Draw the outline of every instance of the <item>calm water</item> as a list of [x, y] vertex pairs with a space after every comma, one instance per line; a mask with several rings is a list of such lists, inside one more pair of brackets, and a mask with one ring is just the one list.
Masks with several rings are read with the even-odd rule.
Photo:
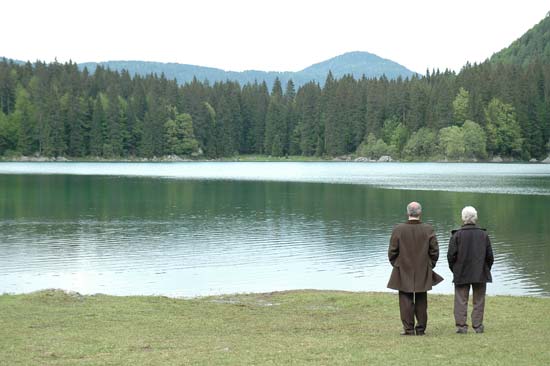
[[85, 293], [132, 294], [159, 294], [173, 296], [190, 296], [240, 292], [258, 292], [307, 288], [364, 291], [384, 291], [391, 269], [387, 261], [388, 239], [394, 224], [404, 220], [404, 207], [410, 200], [418, 200], [424, 205], [424, 220], [434, 225], [440, 242], [441, 254], [436, 270], [446, 279], [433, 292], [452, 293], [451, 275], [446, 265], [446, 253], [450, 230], [459, 226], [459, 213], [464, 204], [478, 208], [481, 225], [490, 231], [496, 258], [493, 274], [495, 282], [488, 287], [489, 294], [505, 294], [550, 296], [550, 165], [492, 164], [224, 163], [0, 163], [0, 292], [21, 293], [47, 288], [61, 288]]

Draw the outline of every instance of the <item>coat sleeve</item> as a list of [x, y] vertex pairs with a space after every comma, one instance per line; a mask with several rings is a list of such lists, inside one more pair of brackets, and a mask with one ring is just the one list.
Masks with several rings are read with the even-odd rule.
[[454, 232], [451, 237], [449, 242], [448, 249], [447, 258], [449, 267], [452, 273], [452, 271], [453, 267], [456, 262], [457, 258], [458, 247], [457, 246], [457, 236]]
[[439, 257], [439, 247], [437, 239], [435, 235], [435, 232], [432, 231], [430, 236], [429, 239], [429, 256], [431, 261], [431, 265], [433, 269], [435, 267]]
[[395, 260], [396, 262], [398, 255], [399, 257], [399, 239], [394, 230], [392, 233], [390, 240], [390, 243], [388, 251], [388, 258], [393, 267], [394, 265], [395, 267]]
[[486, 255], [485, 259], [489, 269], [491, 269], [494, 262], [494, 256], [492, 248], [490, 239], [488, 235], [486, 237]]

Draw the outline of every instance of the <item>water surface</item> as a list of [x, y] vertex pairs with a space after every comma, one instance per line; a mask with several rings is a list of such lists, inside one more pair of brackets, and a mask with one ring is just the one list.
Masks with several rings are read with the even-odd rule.
[[364, 291], [384, 291], [391, 268], [387, 262], [387, 246], [392, 227], [404, 219], [404, 206], [413, 199], [424, 204], [424, 219], [435, 226], [441, 246], [441, 258], [436, 270], [447, 279], [434, 292], [452, 293], [452, 286], [445, 256], [450, 230], [459, 226], [460, 209], [467, 204], [478, 208], [481, 225], [489, 229], [496, 257], [493, 275], [495, 282], [487, 289], [490, 294], [550, 295], [550, 229], [546, 215], [550, 205], [550, 166], [510, 164], [371, 164], [337, 163], [183, 163], [155, 164], [133, 163], [1, 163], [0, 168], [0, 227], [3, 237], [0, 243], [0, 292], [26, 292], [52, 287], [88, 293], [129, 294], [160, 294], [172, 296], [190, 296], [240, 292], [259, 292], [306, 288]]

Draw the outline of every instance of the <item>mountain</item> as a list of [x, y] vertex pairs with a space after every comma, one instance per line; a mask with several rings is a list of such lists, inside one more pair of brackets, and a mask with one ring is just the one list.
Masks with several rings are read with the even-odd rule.
[[545, 63], [550, 63], [550, 12], [548, 12], [545, 18], [506, 48], [496, 53], [490, 58], [490, 62], [511, 64], [528, 65], [538, 59]]
[[364, 75], [369, 78], [379, 77], [383, 75], [391, 79], [399, 77], [405, 78], [410, 77], [416, 73], [393, 61], [388, 60], [367, 52], [350, 52], [311, 66], [297, 72], [270, 72], [251, 70], [241, 72], [225, 71], [220, 69], [183, 64], [137, 61], [111, 61], [95, 63], [91, 62], [78, 64], [81, 69], [87, 67], [92, 73], [98, 65], [120, 71], [124, 69], [129, 71], [131, 75], [143, 75], [154, 73], [159, 75], [163, 72], [167, 79], [175, 79], [181, 84], [191, 81], [195, 76], [199, 81], [207, 80], [211, 83], [229, 80], [237, 81], [242, 85], [250, 83], [266, 81], [268, 86], [273, 85], [274, 80], [278, 77], [284, 86], [288, 80], [292, 79], [297, 88], [310, 81], [315, 81], [323, 85], [329, 71], [332, 71], [334, 77], [339, 78], [347, 74], [352, 74], [356, 78], [360, 78]]
[[357, 79], [361, 78], [364, 74], [367, 77], [379, 77], [384, 75], [390, 79], [395, 79], [400, 76], [404, 78], [413, 76], [415, 73], [401, 65], [393, 61], [385, 59], [373, 54], [366, 52], [350, 52], [311, 66], [299, 72], [298, 74], [305, 74], [308, 78], [317, 80], [326, 78], [329, 69], [337, 79], [347, 74], [352, 74]]

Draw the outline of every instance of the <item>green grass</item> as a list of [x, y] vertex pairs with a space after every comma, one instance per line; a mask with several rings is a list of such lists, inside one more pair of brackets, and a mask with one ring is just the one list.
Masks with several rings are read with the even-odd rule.
[[550, 361], [550, 299], [521, 297], [487, 297], [484, 334], [455, 335], [452, 314], [452, 295], [429, 295], [429, 319], [426, 337], [402, 337], [396, 293], [358, 293], [315, 291], [299, 291], [265, 294], [232, 295], [191, 299], [177, 299], [162, 297], [145, 297], [83, 296], [50, 290], [24, 295], [0, 295], [0, 365], [274, 365], [375, 365], [422, 364], [445, 365], [547, 365]]

